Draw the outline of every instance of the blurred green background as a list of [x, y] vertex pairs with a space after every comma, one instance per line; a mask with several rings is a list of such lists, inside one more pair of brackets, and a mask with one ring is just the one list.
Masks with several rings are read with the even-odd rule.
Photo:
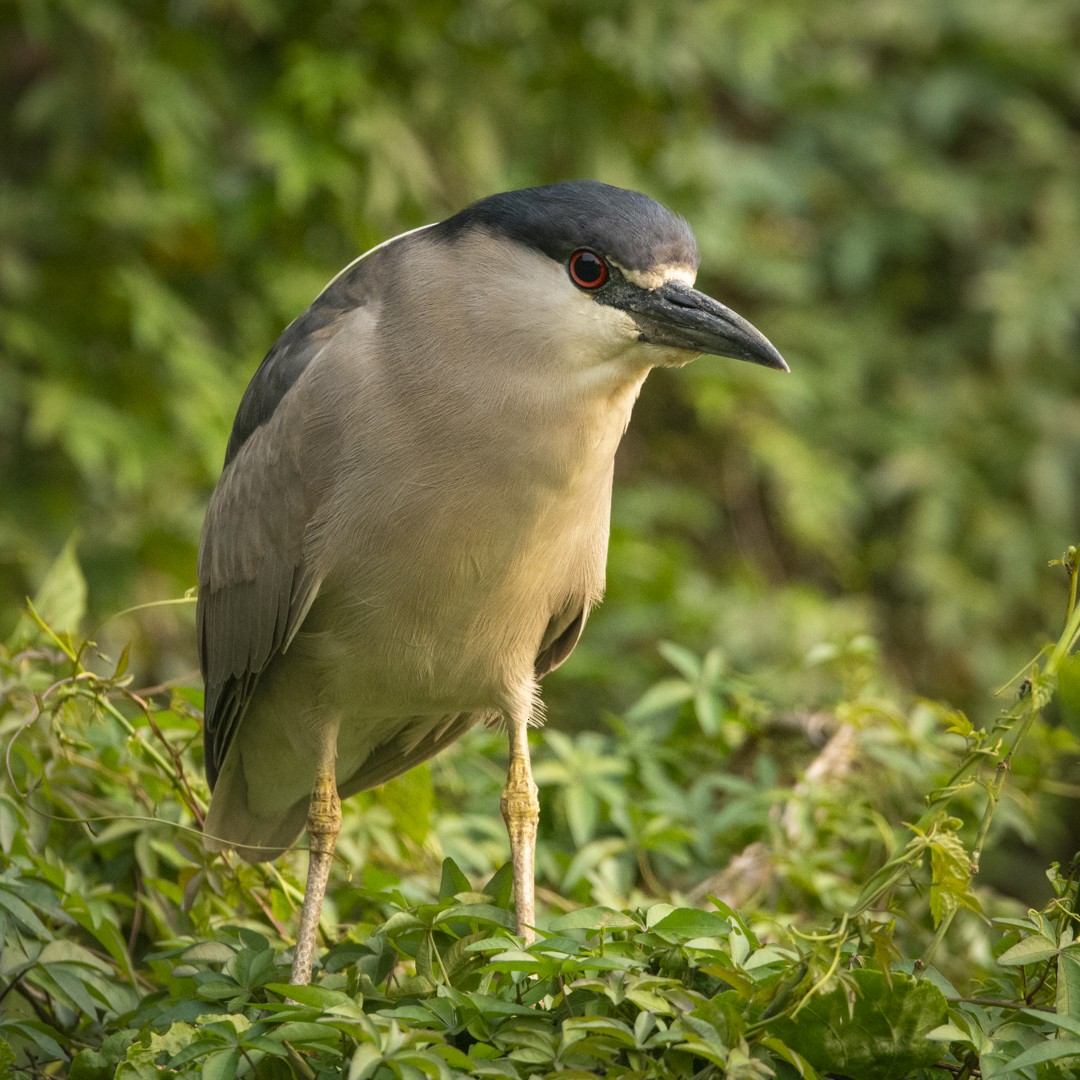
[[[987, 690], [1009, 677], [1063, 606], [1045, 562], [1076, 539], [1080, 467], [1080, 259], [1080, 9], [1070, 0], [895, 0], [583, 4], [505, 0], [284, 3], [273, 0], [26, 0], [0, 6], [0, 582], [2, 637], [48, 564], [74, 533], [97, 620], [131, 604], [177, 596], [192, 585], [200, 521], [244, 384], [277, 335], [341, 266], [367, 247], [500, 189], [586, 176], [646, 191], [689, 218], [702, 244], [701, 286], [762, 327], [792, 364], [790, 378], [714, 358], [649, 379], [619, 459], [608, 596], [574, 658], [545, 688], [554, 722], [580, 725], [628, 704], [667, 668], [655, 645], [665, 637], [700, 652], [718, 644], [737, 668], [784, 671], [816, 643], [875, 637], [898, 687], [985, 708]], [[109, 624], [116, 637], [136, 636], [133, 664], [143, 679], [196, 678], [191, 609], [166, 608]], [[791, 700], [812, 707], [804, 682], [790, 687]]]

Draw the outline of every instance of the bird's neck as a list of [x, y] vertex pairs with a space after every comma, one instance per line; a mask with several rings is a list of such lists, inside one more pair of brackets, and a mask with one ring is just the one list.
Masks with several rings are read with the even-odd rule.
[[[649, 368], [641, 363], [639, 351], [612, 349], [608, 356], [575, 352], [572, 342], [554, 340], [540, 344], [512, 335], [502, 336], [482, 329], [464, 332], [448, 349], [445, 334], [439, 346], [419, 332], [393, 335], [394, 353], [384, 356], [373, 374], [381, 384], [378, 397], [392, 409], [395, 430], [407, 439], [420, 459], [435, 457], [440, 468], [508, 484], [525, 483], [571, 489], [608, 483], [616, 451]], [[453, 371], [447, 371], [448, 356], [455, 356]]]

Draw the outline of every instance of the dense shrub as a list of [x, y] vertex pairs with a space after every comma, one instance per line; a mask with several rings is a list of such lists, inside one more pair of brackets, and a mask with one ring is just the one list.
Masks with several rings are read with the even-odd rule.
[[[700, 659], [673, 645], [663, 650], [674, 671], [604, 731], [546, 732], [535, 741], [544, 812], [539, 852], [540, 940], [526, 948], [514, 934], [505, 839], [496, 812], [505, 750], [500, 733], [477, 731], [428, 765], [349, 803], [323, 926], [327, 941], [313, 987], [287, 988], [288, 952], [304, 865], [301, 851], [275, 865], [254, 867], [204, 855], [196, 832], [208, 795], [201, 774], [197, 692], [136, 693], [125, 666], [59, 629], [58, 619], [77, 620], [78, 566], [64, 558], [2, 655], [0, 721], [11, 787], [0, 798], [0, 1057], [17, 1076], [132, 1077], [492, 1076], [789, 1077], [1073, 1076], [1080, 1060], [1080, 946], [1076, 941], [1079, 858], [1050, 868], [1031, 910], [976, 879], [992, 831], [1026, 834], [1054, 792], [1074, 798], [1080, 734], [1080, 662], [1070, 654], [1080, 634], [1074, 583], [1065, 632], [1016, 678], [997, 717], [980, 725], [956, 710], [884, 694], [872, 643], [820, 647], [805, 659], [830, 705], [813, 714], [783, 712], [771, 698], [770, 680], [736, 674], [715, 651]], [[1044, 711], [1057, 689], [1065, 725], [1048, 725]]]

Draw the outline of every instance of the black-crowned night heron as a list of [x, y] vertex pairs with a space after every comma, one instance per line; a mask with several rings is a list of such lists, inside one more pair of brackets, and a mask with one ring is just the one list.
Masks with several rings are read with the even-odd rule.
[[309, 981], [321, 906], [340, 822], [340, 799], [383, 783], [435, 754], [479, 721], [505, 719], [511, 743], [502, 808], [510, 838], [518, 931], [529, 937], [534, 922], [533, 861], [539, 807], [529, 759], [526, 727], [537, 719], [538, 681], [568, 657], [604, 587], [614, 456], [642, 383], [652, 367], [678, 367], [704, 352], [786, 369], [777, 350], [746, 320], [692, 287], [698, 263], [697, 243], [686, 222], [643, 194], [585, 180], [493, 195], [442, 222], [397, 237], [367, 253], [340, 273], [287, 329], [263, 361], [242, 399], [204, 527], [199, 558], [198, 635], [206, 689], [205, 758], [213, 795], [204, 830], [208, 849], [234, 848], [249, 862], [276, 858], [307, 828], [311, 859], [291, 979]]

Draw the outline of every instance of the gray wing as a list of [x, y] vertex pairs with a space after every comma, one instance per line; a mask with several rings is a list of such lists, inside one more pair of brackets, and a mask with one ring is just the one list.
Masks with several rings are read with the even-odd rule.
[[572, 652], [581, 636], [588, 613], [588, 607], [583, 600], [579, 599], [570, 603], [559, 613], [550, 620], [541, 643], [534, 665], [534, 675], [539, 679], [562, 664]]
[[320, 579], [306, 552], [307, 531], [329, 482], [334, 463], [332, 448], [339, 444], [326, 417], [315, 415], [307, 389], [319, 356], [337, 333], [342, 316], [368, 303], [371, 265], [365, 261], [334, 281], [284, 333], [259, 367], [241, 401], [226, 454], [225, 467], [207, 512], [199, 550], [197, 624], [199, 653], [206, 689], [204, 712], [205, 768], [212, 789], [263, 669], [292, 641], [317, 594]]
[[379, 786], [436, 755], [456, 740], [478, 722], [493, 722], [499, 718], [497, 713], [476, 712], [449, 715], [435, 719], [419, 717], [396, 736], [376, 748], [357, 772], [339, 784], [339, 795], [343, 800], [358, 792]]
[[[206, 689], [204, 712], [205, 767], [212, 788], [260, 674], [275, 655], [287, 647], [315, 598], [319, 583], [304, 555], [304, 541], [310, 514], [310, 494], [298, 463], [287, 451], [259, 433], [249, 440], [226, 469], [210, 503], [200, 546], [197, 627], [200, 658]], [[268, 435], [283, 434], [287, 425], [280, 421], [264, 429]], [[291, 410], [283, 404], [281, 420], [288, 419]]]

